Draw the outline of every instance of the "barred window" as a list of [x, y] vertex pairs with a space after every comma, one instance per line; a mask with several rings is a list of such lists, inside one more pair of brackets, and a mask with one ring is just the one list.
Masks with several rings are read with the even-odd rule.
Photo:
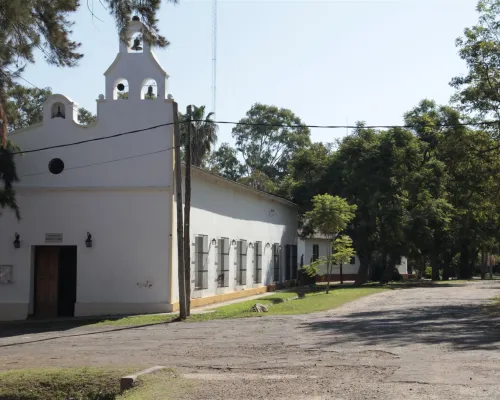
[[208, 236], [204, 235], [199, 235], [195, 237], [195, 269], [196, 273], [195, 280], [195, 289], [207, 289], [208, 287]]
[[261, 241], [257, 241], [254, 246], [255, 262], [255, 283], [262, 283], [262, 243]]
[[217, 279], [218, 287], [229, 287], [229, 238], [220, 238], [218, 241], [218, 266], [217, 273], [218, 271]]
[[237, 244], [237, 283], [240, 285], [246, 285], [247, 265], [247, 240], [239, 240]]
[[279, 282], [280, 280], [280, 264], [279, 249], [279, 245], [278, 243], [274, 243], [272, 248], [273, 252], [273, 264], [274, 274], [273, 278], [274, 282]]
[[313, 262], [317, 260], [318, 260], [319, 256], [319, 245], [317, 244], [313, 244], [313, 253], [312, 260]]

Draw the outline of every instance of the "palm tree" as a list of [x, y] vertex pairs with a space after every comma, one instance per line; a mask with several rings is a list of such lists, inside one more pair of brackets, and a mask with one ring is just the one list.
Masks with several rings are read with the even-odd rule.
[[181, 140], [181, 144], [184, 148], [186, 140], [188, 124], [191, 124], [191, 164], [198, 167], [202, 166], [204, 161], [217, 141], [217, 135], [218, 127], [212, 120], [214, 113], [210, 112], [205, 117], [205, 106], [195, 107], [197, 106], [192, 106], [192, 111], [191, 116], [185, 114], [179, 113]]

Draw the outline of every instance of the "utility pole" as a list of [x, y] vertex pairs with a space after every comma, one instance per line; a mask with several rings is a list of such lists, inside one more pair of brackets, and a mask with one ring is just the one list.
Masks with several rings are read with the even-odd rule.
[[184, 254], [183, 216], [182, 209], [182, 184], [180, 146], [180, 134], [178, 114], [178, 106], [176, 102], [173, 102], [174, 133], [175, 161], [175, 179], [177, 214], [177, 228], [178, 262], [179, 316], [180, 320], [185, 320], [187, 315], [186, 312], [186, 296], [185, 277]]
[[192, 107], [190, 104], [187, 108], [187, 131], [185, 145], [185, 194], [184, 217], [184, 254], [185, 276], [186, 300], [186, 308], [187, 316], [190, 316], [191, 281], [191, 262], [190, 253], [191, 249], [190, 236], [190, 218], [191, 196], [191, 150], [191, 131]]

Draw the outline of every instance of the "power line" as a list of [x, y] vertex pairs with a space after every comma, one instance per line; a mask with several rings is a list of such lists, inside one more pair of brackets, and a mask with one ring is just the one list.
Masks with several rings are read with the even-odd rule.
[[[124, 136], [131, 134], [155, 129], [161, 127], [170, 126], [176, 123], [171, 122], [140, 129], [119, 133], [113, 135], [90, 139], [69, 143], [22, 151], [11, 153], [14, 155], [31, 153], [53, 149], [67, 147], [114, 138]], [[289, 128], [308, 128], [331, 129], [355, 129], [360, 127], [353, 125], [298, 125], [278, 124], [252, 123], [228, 121], [211, 121], [215, 124], [226, 124], [250, 126], [282, 127]], [[420, 128], [424, 127], [437, 128], [449, 127], [447, 128], [458, 127], [475, 126], [496, 124], [500, 123], [500, 120], [496, 121], [486, 121], [473, 123], [453, 124], [429, 125], [421, 125], [417, 126], [413, 125], [381, 125], [363, 126], [364, 129], [372, 129], [381, 128], [385, 129], [402, 128]], [[193, 120], [191, 122], [207, 122], [202, 120]], [[190, 121], [179, 121], [179, 124], [187, 123]]]
[[[132, 156], [125, 157], [99, 162], [66, 168], [65, 167], [64, 171], [73, 170], [89, 167], [91, 166], [102, 165], [115, 162], [137, 158], [149, 155], [152, 155], [165, 152], [176, 148], [175, 146], [173, 147], [169, 147], [161, 150], [145, 153], [139, 154]], [[46, 174], [51, 172], [48, 171], [41, 172], [30, 174], [26, 174], [19, 177], [22, 178], [41, 175]]]
[[31, 153], [53, 149], [57, 148], [61, 148], [73, 146], [87, 143], [100, 141], [108, 139], [115, 138], [135, 133], [151, 130], [161, 127], [173, 125], [175, 123], [166, 123], [146, 128], [140, 129], [119, 133], [113, 135], [96, 138], [89, 139], [76, 142], [69, 143], [51, 146], [35, 149], [23, 151], [16, 152], [12, 153], [13, 155], [22, 154], [26, 154]]

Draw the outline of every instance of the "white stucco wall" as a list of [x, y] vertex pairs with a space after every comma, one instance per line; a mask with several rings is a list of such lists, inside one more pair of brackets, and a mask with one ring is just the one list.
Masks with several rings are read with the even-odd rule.
[[[280, 282], [284, 282], [285, 274], [285, 244], [293, 245], [297, 243], [297, 230], [298, 216], [296, 207], [290, 203], [258, 193], [199, 170], [193, 170], [192, 179], [192, 193], [191, 226], [190, 234], [191, 240], [191, 286], [193, 298], [206, 297], [273, 284], [272, 243], [278, 243], [282, 246], [280, 261]], [[262, 283], [254, 283], [255, 279], [254, 248], [248, 248], [247, 259], [247, 284], [243, 286], [237, 285], [236, 266], [236, 246], [231, 246], [229, 257], [230, 268], [229, 277], [229, 287], [217, 288], [217, 246], [211, 244], [212, 239], [227, 237], [230, 241], [244, 239], [247, 243], [261, 241], [263, 246], [262, 257]], [[195, 250], [195, 235], [207, 235], [209, 242], [208, 265], [208, 289], [202, 290], [195, 290], [195, 266], [194, 262]], [[174, 236], [174, 252], [175, 256], [174, 279], [174, 300], [178, 302], [177, 271], [177, 255], [176, 240]], [[176, 218], [174, 214], [174, 222], [176, 225]]]
[[[319, 257], [326, 257], [329, 245], [327, 240], [323, 239], [315, 238], [309, 238], [301, 241], [305, 249], [304, 258], [304, 265], [308, 264], [312, 261], [313, 253], [313, 246], [318, 244], [319, 248]], [[355, 264], [343, 264], [342, 269], [343, 274], [357, 274], [359, 269], [360, 263], [359, 257], [355, 256]], [[400, 274], [405, 275], [407, 274], [407, 259], [403, 258], [400, 265], [396, 266]], [[326, 265], [322, 265], [319, 269], [319, 275], [323, 275], [327, 273], [327, 269]], [[340, 265], [334, 265], [332, 269], [332, 274], [340, 274]]]
[[[98, 121], [87, 127], [75, 123], [77, 105], [63, 95], [52, 95], [44, 105], [44, 121], [39, 124], [13, 133], [8, 137], [26, 153], [16, 157], [17, 170], [21, 181], [16, 185], [22, 221], [16, 221], [11, 211], [5, 209], [0, 219], [0, 265], [14, 265], [14, 278], [12, 283], [0, 285], [0, 319], [23, 319], [32, 310], [34, 246], [45, 245], [45, 233], [63, 233], [63, 242], [57, 245], [77, 245], [77, 299], [75, 315], [105, 314], [167, 311], [170, 298], [171, 233], [173, 142], [173, 101], [166, 98], [166, 72], [162, 70], [152, 52], [118, 56], [106, 73], [106, 84], [102, 91], [107, 94], [115, 83], [116, 77], [127, 78], [129, 85], [129, 98], [125, 100], [114, 100], [110, 97], [98, 96]], [[140, 99], [141, 86], [146, 78], [154, 78], [159, 85], [155, 88], [159, 98], [153, 100]], [[102, 140], [30, 153], [30, 150], [102, 138], [135, 130], [142, 131]], [[64, 163], [64, 171], [56, 176], [48, 171], [48, 163], [54, 158], [60, 158]], [[51, 118], [54, 103], [61, 104], [65, 118]], [[86, 232], [93, 234], [93, 248], [85, 248]], [[20, 234], [21, 248], [16, 250], [12, 244], [16, 231]]]
[[[141, 191], [107, 190], [65, 191], [45, 189], [41, 190], [21, 190], [18, 196], [19, 205], [23, 213], [23, 219], [18, 223], [11, 211], [2, 215], [2, 225], [11, 228], [0, 230], [0, 264], [14, 265], [13, 283], [0, 285], [0, 309], [16, 307], [22, 320], [33, 308], [33, 246], [45, 245], [45, 233], [63, 233], [63, 242], [57, 245], [77, 246], [77, 300], [74, 315], [86, 315], [166, 311], [170, 281], [169, 270], [170, 217], [165, 206], [169, 201], [170, 194], [168, 190], [145, 190]], [[16, 250], [13, 245], [14, 232], [20, 233], [21, 247]], [[85, 247], [86, 232], [92, 232], [93, 248]], [[163, 209], [164, 213], [150, 211]]]

